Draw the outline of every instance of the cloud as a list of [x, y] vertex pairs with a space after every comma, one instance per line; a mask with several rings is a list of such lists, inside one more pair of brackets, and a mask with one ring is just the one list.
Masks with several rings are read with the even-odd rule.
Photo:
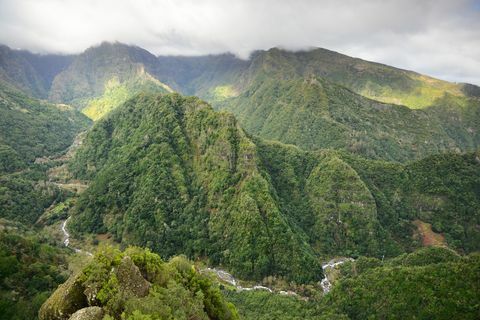
[[480, 84], [480, 1], [460, 0], [455, 1], [445, 0], [370, 0], [366, 1], [302, 0], [291, 1], [281, 0], [202, 0], [0, 0], [0, 42], [15, 48], [23, 48], [38, 52], [51, 52], [74, 53], [105, 40], [135, 44], [157, 54], [197, 55], [229, 51], [246, 58], [253, 50], [279, 46], [291, 49], [300, 49], [314, 46], [327, 48], [350, 55], [420, 72], [453, 81], [466, 81]]

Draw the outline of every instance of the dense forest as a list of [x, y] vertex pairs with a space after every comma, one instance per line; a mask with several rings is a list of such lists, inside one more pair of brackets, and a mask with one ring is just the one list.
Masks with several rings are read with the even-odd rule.
[[76, 207], [72, 227], [83, 232], [112, 233], [117, 240], [125, 243], [146, 246], [166, 257], [183, 252], [193, 258], [206, 255], [216, 263], [225, 264], [242, 276], [261, 279], [271, 274], [299, 281], [319, 280], [322, 271], [314, 267], [315, 255], [394, 256], [421, 246], [414, 237], [416, 220], [431, 224], [434, 232], [445, 234], [448, 245], [463, 252], [479, 251], [479, 232], [476, 227], [480, 218], [480, 170], [478, 153], [437, 155], [404, 165], [363, 159], [346, 153], [327, 150], [314, 152], [303, 151], [298, 148], [251, 138], [240, 129], [231, 115], [215, 112], [206, 103], [194, 98], [184, 98], [176, 94], [167, 96], [141, 95], [133, 98], [95, 125], [71, 164], [72, 171], [79, 179], [92, 179], [90, 187], [80, 198]]

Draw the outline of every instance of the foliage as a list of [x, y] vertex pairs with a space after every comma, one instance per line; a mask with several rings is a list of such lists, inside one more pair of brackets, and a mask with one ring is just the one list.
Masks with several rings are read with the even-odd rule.
[[24, 228], [23, 226], [2, 220], [0, 238], [0, 319], [35, 319], [39, 308], [55, 288], [66, 279], [66, 252], [50, 245], [47, 239]]
[[[372, 266], [358, 273], [356, 266], [357, 262], [343, 268], [353, 267], [354, 273], [339, 280], [322, 304], [326, 308], [339, 313], [344, 313], [351, 319], [409, 319], [413, 318], [430, 319], [477, 319], [480, 306], [478, 302], [480, 260], [478, 254], [462, 257], [454, 256], [446, 249], [428, 249], [421, 252], [416, 252], [399, 260], [386, 261], [383, 265]], [[404, 263], [410, 260], [414, 263]]]
[[[215, 319], [220, 320], [239, 319], [235, 308], [231, 303], [226, 302], [216, 284], [196, 271], [192, 264], [183, 257], [174, 257], [168, 262], [164, 262], [158, 255], [137, 247], [130, 247], [124, 252], [105, 246], [101, 251], [97, 253], [93, 261], [83, 269], [77, 279], [77, 285], [83, 288], [84, 298], [89, 306], [99, 306], [104, 310], [107, 319]], [[55, 310], [57, 301], [53, 297], [61, 291], [69, 288], [59, 288], [55, 294], [45, 303], [40, 312], [40, 319], [56, 319], [51, 310]]]
[[[230, 114], [216, 113], [206, 104], [195, 98], [184, 98], [178, 95], [139, 95], [129, 101], [95, 125], [70, 166], [79, 178], [94, 178], [89, 187], [79, 199], [71, 226], [77, 230], [93, 232], [110, 232], [119, 240], [125, 243], [146, 246], [166, 257], [181, 253], [194, 257], [208, 255], [214, 262], [227, 264], [239, 275], [260, 279], [272, 273], [302, 282], [322, 275], [311, 249], [305, 242], [304, 237], [279, 209], [267, 179], [258, 167], [255, 146], [238, 126]], [[301, 273], [308, 267], [310, 271]]]
[[[64, 150], [72, 143], [75, 136], [81, 131], [86, 129], [89, 124], [89, 120], [78, 112], [66, 106], [52, 105], [26, 96], [18, 91], [9, 88], [0, 84], [0, 112], [2, 116], [0, 118], [0, 144], [8, 146], [15, 151], [18, 156], [24, 161], [30, 163], [34, 161], [37, 157], [49, 156]], [[6, 155], [2, 152], [2, 158]]]
[[128, 46], [118, 43], [110, 43], [104, 42], [98, 46], [90, 48], [76, 57], [67, 68], [55, 76], [49, 94], [49, 100], [73, 105], [79, 109], [85, 109], [84, 113], [96, 120], [127, 99], [132, 94], [140, 91], [171, 92], [170, 88], [151, 75], [155, 70], [156, 57], [141, 48]]
[[434, 106], [420, 110], [412, 110], [402, 106], [381, 103], [361, 96], [343, 87], [322, 78], [297, 78], [284, 80], [276, 73], [270, 71], [257, 74], [249, 87], [238, 96], [215, 104], [219, 108], [232, 111], [247, 131], [260, 137], [298, 146], [307, 150], [314, 150], [323, 148], [340, 149], [370, 158], [394, 161], [404, 161], [422, 158], [432, 154], [456, 150], [469, 151], [477, 148], [480, 137], [474, 129], [480, 120], [480, 105], [477, 99], [467, 99], [451, 96], [436, 100]]

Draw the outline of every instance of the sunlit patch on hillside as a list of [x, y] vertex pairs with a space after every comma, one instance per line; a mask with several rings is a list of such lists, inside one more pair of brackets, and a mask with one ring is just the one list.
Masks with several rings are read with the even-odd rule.
[[433, 231], [430, 224], [417, 219], [413, 222], [417, 228], [418, 233], [417, 235], [421, 237], [423, 246], [446, 246], [445, 238], [442, 234], [436, 233]]
[[222, 85], [224, 86], [219, 86], [215, 87], [212, 91], [212, 97], [214, 101], [222, 101], [232, 97], [235, 97], [239, 95], [239, 92], [231, 85]]

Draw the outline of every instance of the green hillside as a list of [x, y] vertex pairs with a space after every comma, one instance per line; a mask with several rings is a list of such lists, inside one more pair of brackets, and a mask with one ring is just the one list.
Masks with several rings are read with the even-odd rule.
[[0, 111], [2, 115], [0, 118], [0, 144], [8, 146], [16, 152], [21, 159], [28, 162], [32, 162], [38, 157], [48, 156], [66, 149], [72, 143], [75, 136], [80, 132], [88, 128], [90, 121], [84, 116], [71, 107], [64, 105], [55, 105], [31, 98], [22, 93], [7, 86], [0, 85]]
[[70, 104], [83, 111], [86, 115], [95, 120], [101, 117], [120, 104], [133, 94], [143, 91], [150, 92], [173, 92], [170, 88], [151, 75], [155, 68], [156, 57], [141, 48], [115, 43], [105, 42], [98, 46], [90, 48], [76, 57], [68, 67], [54, 78], [49, 95], [51, 101]]
[[66, 195], [54, 185], [47, 182], [47, 173], [48, 165], [33, 162], [38, 158], [49, 157], [64, 152], [73, 142], [76, 135], [89, 127], [90, 121], [83, 115], [72, 108], [64, 105], [55, 105], [47, 103], [28, 97], [16, 90], [5, 86], [0, 86], [0, 216], [12, 220], [30, 224], [34, 222], [53, 201], [61, 199]]
[[26, 57], [25, 57], [18, 51], [13, 50], [6, 46], [0, 44], [0, 80], [9, 84], [18, 90], [21, 90], [33, 96], [39, 97], [43, 97], [47, 96], [48, 89], [42, 79], [42, 78]]
[[307, 299], [270, 293], [263, 291], [225, 291], [226, 298], [235, 304], [242, 319], [250, 320], [283, 319], [297, 320], [310, 319], [320, 320], [335, 319], [457, 319], [477, 319], [480, 307], [478, 303], [480, 259], [477, 253], [462, 257], [447, 249], [439, 248], [425, 248], [398, 258], [382, 260], [362, 257], [353, 262], [348, 262], [334, 269], [336, 277], [332, 291], [324, 296], [319, 292]]
[[329, 309], [333, 307], [336, 312], [347, 315], [349, 319], [381, 318], [396, 319], [411, 319], [415, 318], [424, 319], [477, 319], [480, 306], [478, 302], [479, 283], [480, 258], [478, 254], [462, 257], [450, 253], [445, 249], [426, 249], [403, 257], [403, 263], [396, 259], [388, 261], [360, 259], [356, 262], [342, 265], [342, 276], [332, 291], [322, 303]]
[[216, 105], [233, 112], [247, 131], [264, 138], [296, 145], [307, 150], [328, 148], [344, 150], [371, 158], [398, 161], [418, 159], [431, 154], [457, 150], [461, 151], [476, 150], [480, 144], [480, 136], [475, 128], [480, 124], [480, 101], [464, 98], [460, 101], [454, 100], [446, 96], [434, 106], [421, 110], [414, 110], [401, 106], [385, 104], [362, 97], [343, 87], [332, 83], [324, 79], [312, 77], [305, 79], [280, 80], [267, 73], [259, 76], [248, 89], [237, 97], [228, 99]]
[[418, 247], [421, 243], [414, 220], [432, 224], [434, 233], [443, 233], [447, 244], [461, 251], [470, 252], [478, 250], [479, 232], [475, 226], [480, 223], [480, 167], [478, 153], [438, 155], [405, 165], [363, 159], [348, 154], [331, 151], [307, 152], [295, 147], [253, 139], [244, 133], [230, 114], [214, 112], [208, 105], [195, 98], [184, 98], [178, 95], [140, 95], [129, 101], [94, 126], [71, 166], [78, 178], [93, 180], [78, 202], [72, 227], [81, 232], [110, 233], [121, 243], [146, 246], [166, 257], [183, 252], [191, 257], [208, 256], [214, 264], [223, 264], [240, 276], [256, 279], [274, 275], [301, 282], [319, 279], [318, 257], [342, 255], [394, 256]]
[[278, 207], [268, 181], [259, 168], [256, 147], [238, 126], [232, 115], [224, 113], [216, 113], [205, 103], [195, 98], [184, 98], [178, 95], [140, 95], [125, 104], [94, 126], [71, 166], [78, 177], [93, 179], [88, 189], [80, 197], [72, 225], [77, 230], [93, 232], [110, 232], [120, 241], [125, 243], [146, 246], [167, 257], [177, 253], [185, 253], [192, 257], [207, 255], [216, 263], [225, 263], [239, 274], [259, 279], [269, 274], [274, 273], [303, 281], [322, 276], [318, 264], [304, 237]]

